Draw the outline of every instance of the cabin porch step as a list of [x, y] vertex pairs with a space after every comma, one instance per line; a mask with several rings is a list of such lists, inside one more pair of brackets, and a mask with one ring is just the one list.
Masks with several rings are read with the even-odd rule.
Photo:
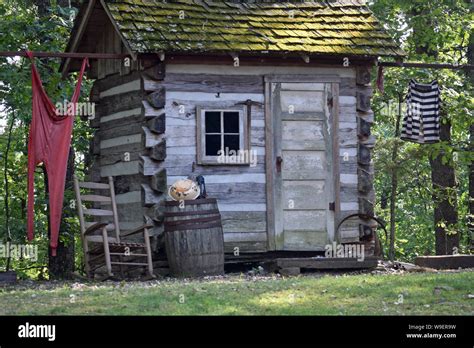
[[415, 265], [423, 267], [437, 269], [447, 269], [470, 268], [474, 268], [474, 255], [440, 255], [436, 256], [420, 256], [415, 259]]
[[366, 257], [362, 260], [358, 260], [357, 258], [337, 258], [315, 257], [309, 258], [282, 258], [276, 259], [274, 263], [277, 271], [283, 275], [295, 275], [300, 273], [301, 269], [314, 270], [348, 270], [369, 269], [376, 268], [378, 264], [378, 257]]

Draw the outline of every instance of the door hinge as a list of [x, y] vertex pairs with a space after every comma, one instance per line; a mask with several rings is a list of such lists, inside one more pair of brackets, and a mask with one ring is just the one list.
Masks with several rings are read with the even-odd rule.
[[330, 202], [329, 205], [329, 210], [334, 211], [335, 211], [335, 202]]
[[283, 160], [284, 159], [280, 156], [277, 156], [276, 160], [276, 164], [277, 172], [280, 173], [281, 171]]

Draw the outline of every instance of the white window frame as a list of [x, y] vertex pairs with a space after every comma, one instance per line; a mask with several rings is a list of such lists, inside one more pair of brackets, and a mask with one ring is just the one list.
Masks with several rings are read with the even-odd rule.
[[196, 127], [197, 135], [197, 163], [200, 165], [220, 165], [224, 166], [233, 165], [249, 165], [251, 162], [239, 163], [219, 163], [218, 160], [219, 156], [207, 156], [205, 152], [206, 150], [206, 134], [215, 134], [213, 133], [205, 133], [205, 112], [221, 112], [221, 132], [216, 134], [221, 134], [221, 150], [224, 142], [224, 134], [235, 134], [233, 133], [224, 133], [224, 123], [223, 121], [225, 112], [239, 112], [239, 150], [250, 151], [250, 142], [249, 144], [250, 134], [249, 124], [247, 117], [246, 106], [226, 108], [215, 108], [202, 106], [198, 106], [196, 111], [197, 119]]

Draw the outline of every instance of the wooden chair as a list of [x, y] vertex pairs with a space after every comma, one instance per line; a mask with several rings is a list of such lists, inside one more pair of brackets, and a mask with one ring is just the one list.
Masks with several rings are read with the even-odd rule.
[[[152, 226], [145, 225], [123, 234], [120, 230], [114, 188], [113, 177], [108, 178], [109, 183], [80, 182], [74, 176], [74, 185], [76, 197], [76, 204], [80, 222], [81, 236], [84, 250], [85, 266], [87, 276], [92, 278], [96, 270], [106, 265], [108, 278], [114, 276], [113, 269], [119, 268], [122, 278], [125, 267], [135, 268], [140, 267], [145, 267], [149, 276], [154, 278], [149, 230]], [[81, 194], [81, 189], [107, 191], [110, 195], [86, 194]], [[143, 235], [143, 242], [125, 240], [140, 233]], [[92, 216], [102, 221], [86, 221], [86, 216]], [[88, 208], [83, 206], [83, 202], [92, 202], [95, 206]], [[143, 258], [147, 261], [135, 262]], [[108, 205], [110, 209], [102, 209]], [[109, 232], [114, 232], [112, 237]]]

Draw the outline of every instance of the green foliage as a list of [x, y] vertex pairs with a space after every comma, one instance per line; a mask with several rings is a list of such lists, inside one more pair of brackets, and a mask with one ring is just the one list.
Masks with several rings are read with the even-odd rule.
[[468, 295], [472, 293], [472, 284], [474, 280], [474, 272], [467, 272], [455, 273], [419, 273], [383, 275], [362, 274], [358, 275], [346, 275], [304, 276], [285, 278], [255, 276], [249, 277], [235, 275], [210, 279], [143, 282], [99, 283], [78, 283], [36, 284], [26, 287], [0, 289], [0, 315], [206, 315], [472, 315], [474, 304]]
[[[377, 214], [389, 222], [389, 213], [382, 203], [390, 198], [390, 172], [396, 170], [399, 176], [399, 189], [397, 193], [396, 244], [397, 258], [412, 260], [415, 255], [434, 254], [433, 198], [429, 162], [430, 157], [443, 153], [443, 161], [454, 164], [459, 184], [456, 192], [449, 192], [450, 196], [458, 198], [459, 226], [448, 226], [452, 231], [461, 234], [461, 251], [465, 251], [467, 240], [468, 164], [473, 160], [474, 154], [468, 151], [469, 137], [468, 130], [473, 121], [473, 102], [472, 85], [463, 70], [395, 69], [386, 69], [385, 81], [386, 91], [385, 95], [376, 94], [373, 103], [377, 122], [374, 131], [378, 139], [374, 157], [376, 173]], [[467, 63], [467, 47], [472, 30], [472, 15], [469, 11], [470, 1], [454, 0], [374, 0], [369, 3], [373, 11], [391, 35], [408, 52], [408, 60], [427, 62], [433, 61], [462, 64]], [[5, 215], [5, 186], [3, 180], [3, 162], [7, 160], [7, 178], [9, 186], [10, 232], [14, 243], [26, 243], [26, 175], [28, 127], [31, 120], [31, 87], [30, 64], [27, 59], [0, 58], [0, 125], [4, 131], [0, 136], [0, 163], [2, 167], [0, 181], [0, 243], [7, 237]], [[31, 0], [0, 0], [0, 50], [14, 51], [27, 49], [35, 51], [64, 51], [72, 25], [69, 9], [59, 7], [54, 0], [46, 18], [40, 18]], [[406, 87], [411, 78], [427, 82], [437, 78], [443, 88], [443, 109], [450, 119], [452, 126], [452, 142], [421, 146], [414, 144], [401, 142], [394, 137], [394, 127], [398, 111], [398, 99], [406, 93]], [[38, 169], [36, 183], [35, 230], [40, 253], [38, 261], [21, 260], [14, 262], [13, 267], [24, 277], [42, 278], [48, 276], [44, 267], [48, 262], [46, 203], [41, 170]], [[71, 97], [75, 79], [62, 80], [58, 70], [60, 61], [56, 59], [35, 59], [49, 97], [54, 103]], [[77, 119], [74, 128], [73, 146], [76, 153], [76, 171], [80, 176], [84, 169], [84, 157], [88, 150], [91, 131], [84, 122]], [[78, 231], [76, 218], [68, 218], [65, 225], [70, 227], [67, 231]], [[394, 164], [391, 150], [397, 142], [400, 146], [398, 159]], [[13, 125], [11, 136], [11, 150], [6, 155], [9, 125]], [[79, 266], [81, 260], [80, 243], [77, 243], [76, 253]], [[89, 84], [85, 83], [82, 95], [87, 97]], [[66, 195], [66, 202], [74, 198], [70, 190]], [[5, 264], [5, 260], [0, 258], [0, 270]]]
[[[9, 134], [7, 126], [13, 124], [11, 135], [11, 145], [7, 161], [7, 177], [10, 194], [9, 198], [10, 214], [9, 225], [13, 244], [26, 244], [27, 143], [29, 126], [31, 119], [31, 72], [29, 59], [18, 58], [0, 58], [0, 125], [4, 131], [0, 133], [0, 161], [1, 165], [0, 186], [0, 243], [5, 243], [8, 231], [6, 231], [4, 162]], [[46, 18], [40, 18], [31, 1], [15, 1], [7, 0], [0, 2], [0, 51], [13, 51], [27, 50], [36, 51], [64, 51], [72, 25], [70, 13], [73, 9], [59, 7], [53, 1]], [[35, 181], [35, 239], [32, 243], [38, 245], [39, 255], [37, 262], [26, 260], [13, 261], [13, 268], [23, 277], [42, 278], [47, 277], [48, 251], [47, 221], [45, 191], [42, 170], [38, 166]], [[36, 58], [35, 62], [48, 95], [54, 104], [69, 99], [72, 95], [75, 84], [75, 78], [63, 79], [59, 71], [60, 59]], [[77, 118], [75, 122], [72, 145], [76, 153], [76, 172], [80, 176], [84, 168], [83, 158], [88, 151], [91, 132], [86, 123]], [[77, 219], [69, 219], [65, 225], [68, 231], [79, 231]], [[87, 100], [90, 82], [85, 81], [82, 90], [82, 99]], [[74, 197], [72, 191], [66, 191], [66, 202]], [[6, 260], [0, 257], [0, 270], [5, 266]]]
[[[463, 70], [405, 69], [385, 69], [385, 94], [376, 93], [373, 100], [373, 107], [377, 121], [374, 130], [378, 141], [374, 155], [377, 200], [376, 213], [390, 222], [389, 207], [383, 200], [390, 200], [391, 174], [393, 170], [397, 171], [399, 185], [397, 194], [396, 215], [396, 258], [412, 261], [416, 255], [434, 254], [434, 235], [433, 214], [434, 205], [433, 196], [440, 196], [432, 189], [429, 158], [442, 154], [442, 162], [453, 164], [459, 182], [456, 192], [448, 192], [451, 201], [456, 197], [458, 201], [459, 222], [457, 226], [449, 226], [450, 231], [461, 234], [461, 252], [466, 252], [468, 243], [467, 215], [468, 193], [468, 165], [474, 158], [474, 154], [468, 151], [469, 137], [469, 127], [473, 121], [473, 100], [472, 88], [467, 75]], [[376, 0], [370, 6], [379, 19], [385, 23], [385, 27], [408, 53], [407, 61], [434, 62], [443, 62], [451, 64], [467, 64], [467, 47], [472, 29], [472, 19], [467, 2], [458, 0], [435, 0], [431, 1], [411, 0]], [[394, 137], [399, 98], [404, 97], [409, 82], [412, 78], [422, 82], [428, 82], [437, 79], [442, 87], [443, 112], [449, 117], [452, 125], [452, 141], [429, 145], [420, 145], [402, 142]], [[392, 160], [392, 150], [395, 143], [400, 144], [398, 159], [394, 164]], [[427, 48], [432, 55], [422, 54], [420, 48]], [[388, 247], [388, 241], [384, 241], [384, 245]]]

